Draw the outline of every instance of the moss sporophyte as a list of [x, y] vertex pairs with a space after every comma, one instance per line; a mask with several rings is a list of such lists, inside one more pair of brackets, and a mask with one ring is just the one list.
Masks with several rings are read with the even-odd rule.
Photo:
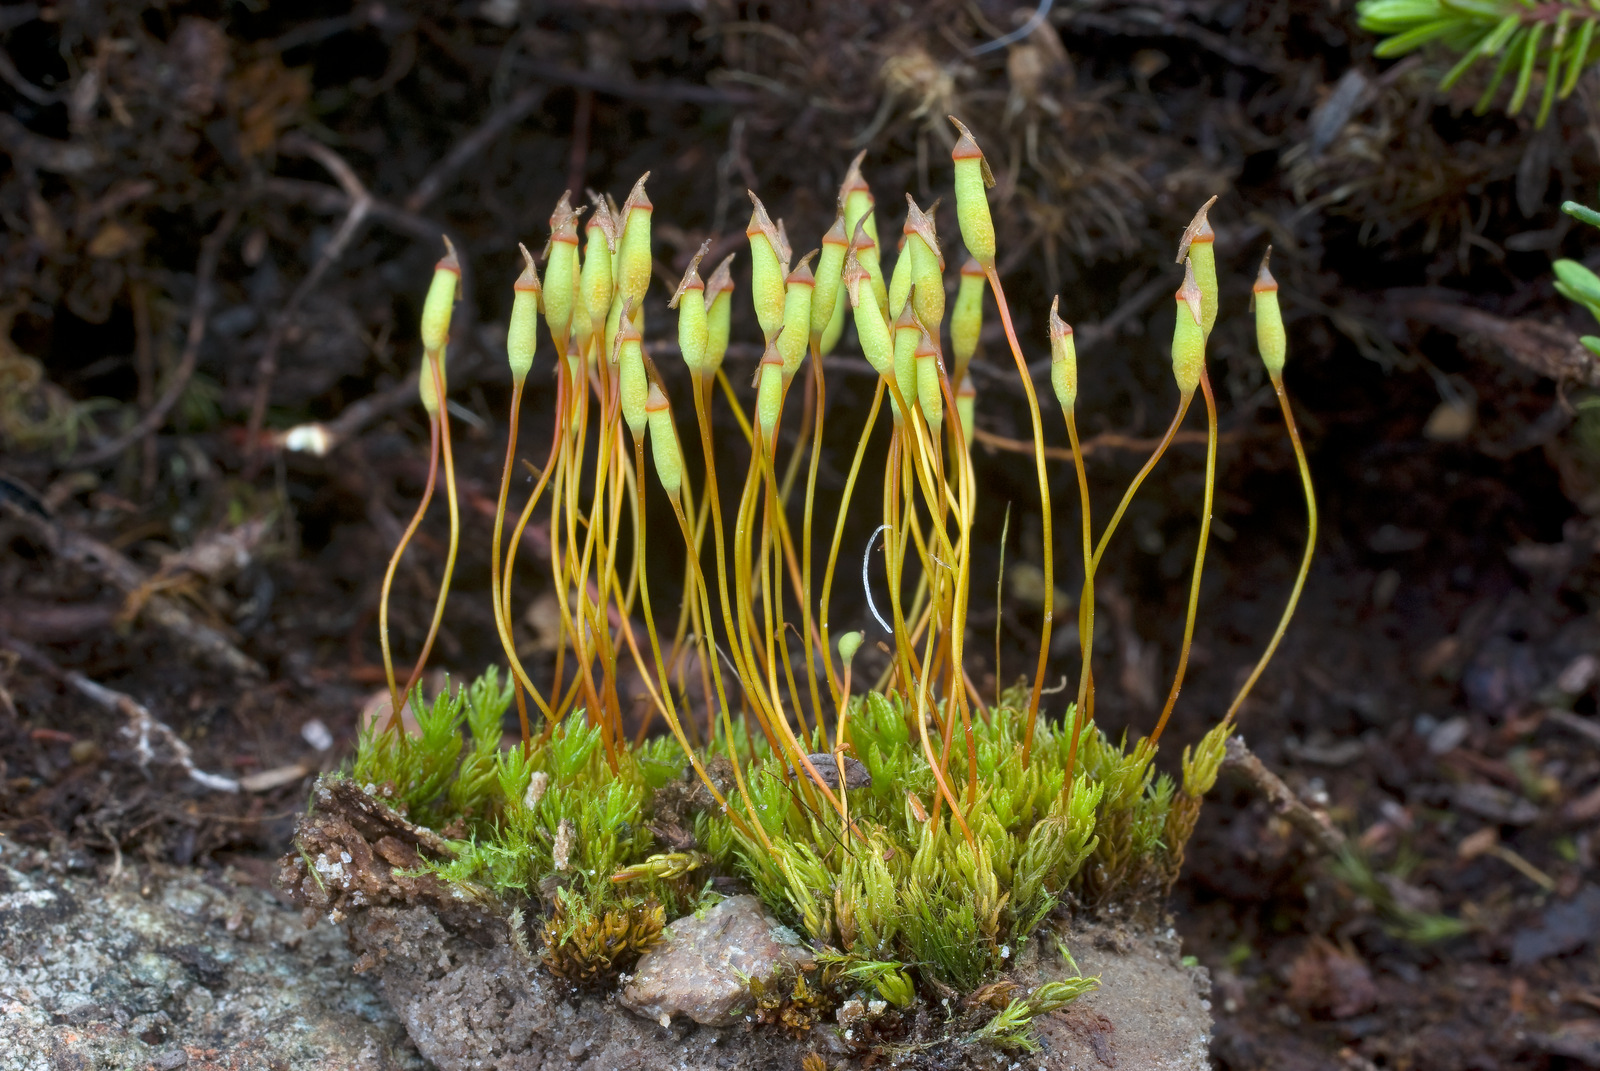
[[[971, 454], [977, 396], [967, 372], [991, 293], [1031, 414], [1044, 548], [1054, 547], [1047, 430], [999, 275], [986, 190], [993, 181], [975, 137], [957, 122], [954, 198], [966, 255], [951, 273], [931, 216], [908, 198], [901, 251], [885, 280], [873, 198], [856, 159], [818, 254], [794, 262], [788, 237], [755, 194], [748, 230], [752, 298], [764, 350], [749, 411], [723, 371], [734, 284], [728, 260], [703, 279], [699, 251], [673, 297], [682, 370], [664, 345], [647, 354], [642, 321], [651, 274], [650, 205], [642, 178], [620, 209], [597, 197], [580, 251], [578, 217], [565, 194], [552, 217], [542, 282], [525, 250], [506, 340], [512, 377], [510, 429], [491, 540], [492, 611], [508, 668], [426, 704], [416, 685], [438, 629], [459, 534], [444, 358], [458, 270], [453, 251], [439, 264], [424, 307], [422, 396], [431, 431], [428, 489], [385, 575], [384, 599], [443, 468], [451, 516], [451, 547], [432, 625], [403, 687], [395, 675], [383, 607], [383, 651], [396, 710], [403, 694], [416, 715], [412, 734], [395, 718], [364, 732], [350, 777], [390, 788], [387, 798], [413, 820], [456, 838], [453, 858], [433, 865], [449, 883], [542, 901], [545, 964], [572, 981], [603, 980], [711, 894], [717, 878], [747, 886], [808, 937], [824, 965], [821, 993], [866, 989], [896, 1006], [989, 984], [1058, 904], [1158, 903], [1172, 884], [1241, 703], [1283, 634], [1309, 565], [1316, 520], [1308, 473], [1281, 376], [1286, 344], [1274, 282], [1263, 262], [1254, 305], [1261, 348], [1300, 466], [1312, 523], [1298, 580], [1269, 648], [1220, 722], [1183, 756], [1177, 778], [1154, 771], [1157, 746], [1181, 690], [1195, 623], [1216, 463], [1217, 417], [1204, 357], [1219, 298], [1205, 207], [1183, 237], [1171, 357], [1178, 397], [1170, 426], [1097, 536], [1076, 420], [1079, 362], [1058, 299], [1049, 316], [1050, 378], [1072, 449], [1083, 567], [1076, 700], [1059, 720], [1039, 715], [1050, 647], [1054, 576], [1046, 553], [1037, 662], [1030, 683], [985, 699], [968, 673], [965, 643], [979, 490]], [[1175, 437], [1198, 389], [1209, 429], [1203, 510], [1177, 670], [1161, 714], [1146, 737], [1113, 741], [1095, 723], [1092, 672], [1096, 572], [1129, 503]], [[888, 593], [871, 607], [881, 633], [834, 635], [830, 619], [847, 518], [885, 405], [888, 452], [879, 501]], [[826, 399], [822, 364], [847, 318], [878, 380], [829, 532], [815, 508]], [[524, 529], [542, 505], [549, 532], [548, 580], [560, 619], [554, 663], [529, 672], [514, 638], [513, 578]], [[551, 368], [553, 433], [521, 511], [508, 518], [525, 381], [541, 364]], [[715, 405], [731, 405], [749, 458], [736, 494], [726, 494], [711, 431]], [[651, 590], [662, 540], [685, 547], [677, 620], [660, 618]], [[1028, 1017], [1077, 995], [1088, 983], [1012, 1001], [991, 1026], [997, 1038], [1025, 1037]], [[620, 674], [631, 665], [649, 696], [645, 724], [625, 730]], [[867, 637], [890, 655], [873, 680], [851, 675]], [[687, 378], [693, 421], [675, 415], [664, 378]], [[501, 747], [501, 717], [514, 704], [521, 743]], [[669, 507], [676, 524], [646, 531], [652, 497]], [[794, 446], [778, 434], [803, 394]], [[681, 434], [698, 430], [698, 465], [687, 465]], [[946, 274], [956, 293], [946, 334]]]

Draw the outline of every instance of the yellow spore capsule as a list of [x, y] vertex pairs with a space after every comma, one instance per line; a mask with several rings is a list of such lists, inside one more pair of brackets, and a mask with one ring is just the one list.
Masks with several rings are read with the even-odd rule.
[[858, 338], [865, 357], [879, 375], [887, 378], [894, 375], [894, 347], [889, 328], [870, 282], [870, 277], [856, 260], [853, 249], [847, 258], [844, 280], [847, 295], [851, 305]]
[[543, 306], [546, 323], [559, 356], [565, 357], [573, 327], [574, 309], [577, 304], [577, 273], [578, 241], [576, 224], [577, 216], [570, 204], [570, 191], [565, 191], [550, 219], [551, 236], [545, 251], [546, 265], [543, 287]]
[[835, 642], [842, 662], [847, 668], [852, 663], [855, 656], [864, 641], [864, 633], [857, 631], [842, 634]]
[[955, 394], [957, 412], [966, 446], [970, 450], [973, 440], [975, 421], [975, 403], [977, 392], [974, 384], [969, 377], [963, 380], [957, 388]]
[[1195, 279], [1192, 262], [1186, 261], [1184, 283], [1176, 293], [1177, 309], [1171, 356], [1174, 376], [1181, 392], [1186, 395], [1192, 394], [1198, 386], [1204, 365], [1205, 353], [1205, 335], [1200, 322], [1201, 310], [1201, 294]]
[[652, 454], [658, 478], [669, 497], [676, 500], [681, 488], [683, 469], [681, 450], [673, 424], [670, 405], [659, 385], [652, 382], [649, 387], [646, 403], [647, 424], [652, 446]]
[[824, 236], [815, 274], [814, 290], [811, 304], [810, 327], [811, 342], [819, 344], [829, 326], [839, 314], [840, 294], [844, 261], [848, 248], [848, 237], [844, 227], [844, 216], [837, 215], [833, 224]]
[[909, 414], [909, 410], [917, 404], [918, 381], [916, 360], [918, 340], [921, 330], [911, 306], [907, 300], [894, 324], [893, 339], [893, 364], [895, 380], [908, 411], [903, 414], [897, 404], [893, 408], [894, 419], [897, 425]]
[[942, 427], [943, 410], [943, 396], [940, 379], [941, 371], [938, 347], [927, 329], [919, 325], [919, 336], [915, 351], [915, 360], [918, 401], [929, 428], [936, 432]]
[[703, 371], [704, 376], [712, 376], [720, 368], [728, 347], [731, 317], [731, 302], [734, 285], [731, 273], [731, 264], [736, 254], [730, 254], [716, 268], [706, 283], [705, 298], [707, 313], [707, 343]]
[[1201, 309], [1200, 322], [1207, 340], [1217, 319], [1219, 293], [1214, 251], [1215, 234], [1207, 218], [1208, 212], [1218, 198], [1214, 196], [1202, 206], [1186, 229], [1180, 243], [1177, 262], [1182, 263], [1186, 256], [1193, 265], [1196, 281], [1201, 294]]
[[624, 301], [636, 308], [642, 308], [643, 299], [652, 275], [653, 266], [651, 248], [651, 221], [653, 207], [645, 191], [645, 185], [649, 176], [647, 172], [638, 179], [622, 209], [621, 236], [617, 248], [617, 290]]
[[437, 262], [423, 306], [420, 322], [420, 336], [425, 351], [442, 353], [448, 341], [450, 323], [460, 278], [460, 264], [450, 239], [445, 236], [446, 255]]
[[1253, 289], [1258, 347], [1264, 364], [1274, 382], [1279, 381], [1286, 359], [1286, 333], [1282, 317], [1278, 294], [1278, 286], [1268, 267], [1271, 250], [1270, 245], [1264, 256]]
[[619, 399], [622, 416], [636, 439], [642, 439], [647, 430], [646, 406], [650, 384], [645, 367], [640, 334], [629, 316], [624, 315], [619, 322], [616, 361], [618, 368]]
[[952, 150], [958, 222], [968, 251], [986, 270], [994, 268], [996, 249], [995, 234], [986, 191], [994, 186], [994, 179], [981, 149], [967, 127], [951, 115], [950, 119], [961, 135]]
[[678, 288], [669, 304], [669, 308], [677, 308], [679, 314], [678, 327], [679, 346], [685, 363], [695, 377], [703, 375], [708, 338], [705, 286], [698, 273], [698, 266], [711, 245], [709, 238], [701, 246], [692, 259]]
[[531, 368], [536, 350], [537, 316], [541, 290], [533, 259], [527, 248], [519, 243], [519, 248], [525, 261], [525, 268], [514, 284], [514, 295], [507, 335], [507, 348], [508, 360], [514, 379], [519, 382], [525, 380]]
[[921, 210], [907, 193], [908, 213], [904, 228], [905, 241], [902, 255], [909, 258], [912, 277], [912, 293], [917, 317], [930, 332], [937, 334], [943, 321], [945, 306], [945, 295], [942, 273], [945, 265], [939, 246], [933, 217]]
[[961, 268], [959, 285], [951, 315], [950, 327], [951, 349], [954, 366], [954, 377], [957, 382], [965, 382], [967, 368], [976, 351], [981, 333], [983, 316], [983, 301], [987, 280], [979, 263], [969, 256]]
[[757, 423], [761, 433], [761, 437], [770, 455], [775, 446], [775, 438], [782, 411], [784, 374], [782, 357], [778, 352], [775, 343], [769, 342], [762, 358], [757, 374]]
[[751, 300], [765, 340], [769, 342], [774, 339], [784, 322], [785, 284], [788, 254], [787, 243], [771, 219], [757, 195], [747, 190], [754, 207], [746, 231], [752, 259]]
[[798, 370], [807, 352], [812, 303], [814, 299], [815, 281], [809, 265], [810, 259], [816, 255], [814, 251], [806, 254], [785, 279], [785, 299], [782, 326], [776, 340], [776, 345], [783, 360], [785, 383], [789, 382]]

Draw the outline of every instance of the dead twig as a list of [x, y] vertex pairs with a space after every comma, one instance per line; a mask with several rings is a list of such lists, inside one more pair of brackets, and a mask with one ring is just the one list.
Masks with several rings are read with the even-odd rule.
[[1253, 754], [1240, 736], [1234, 735], [1228, 739], [1221, 770], [1242, 778], [1271, 804], [1276, 812], [1307, 838], [1319, 853], [1337, 857], [1346, 851], [1349, 842], [1346, 836], [1334, 826], [1327, 814], [1304, 803], [1282, 779]]
[[1589, 387], [1600, 387], [1600, 361], [1580, 343], [1576, 334], [1565, 328], [1531, 319], [1507, 319], [1463, 304], [1426, 297], [1391, 297], [1392, 306], [1403, 316], [1444, 329], [1459, 337], [1479, 339], [1495, 343], [1510, 361], [1559, 382], [1576, 382]]
[[[1088, 457], [1100, 452], [1113, 450], [1150, 452], [1159, 444], [1160, 440], [1155, 438], [1142, 438], [1106, 431], [1081, 442], [1082, 456]], [[1034, 449], [1033, 442], [1003, 436], [975, 427], [973, 433], [975, 441], [989, 447], [1032, 456]], [[1173, 444], [1204, 444], [1207, 440], [1207, 433], [1200, 431], [1179, 431], [1173, 438]], [[1068, 448], [1045, 446], [1044, 451], [1046, 459], [1068, 461], [1072, 460], [1072, 453]], [[1231, 443], [1241, 438], [1241, 432], [1219, 433], [1219, 443]]]
[[290, 133], [279, 143], [282, 150], [312, 157], [332, 174], [350, 201], [345, 217], [331, 240], [327, 242], [313, 267], [296, 288], [275, 319], [257, 363], [254, 390], [247, 427], [246, 448], [251, 460], [247, 468], [247, 475], [253, 474], [255, 460], [259, 455], [259, 439], [272, 384], [276, 374], [278, 352], [300, 306], [349, 246], [372, 209], [373, 199], [349, 165], [334, 151], [308, 137]]
[[519, 92], [459, 142], [429, 170], [402, 204], [406, 212], [420, 212], [467, 163], [483, 151], [508, 129], [540, 105], [549, 92], [545, 87], [530, 87]]
[[182, 767], [191, 779], [211, 790], [238, 793], [241, 785], [235, 779], [207, 772], [194, 763], [191, 749], [169, 726], [154, 717], [148, 708], [127, 695], [93, 681], [75, 671], [63, 670], [40, 651], [23, 641], [0, 633], [0, 645], [14, 652], [23, 661], [70, 688], [109, 712], [123, 716], [128, 722], [119, 731], [133, 741], [139, 767], [146, 770], [156, 758], [156, 743], [163, 743], [172, 755], [171, 762]]
[[132, 445], [159, 429], [187, 387], [195, 369], [207, 329], [207, 320], [216, 295], [214, 282], [222, 249], [238, 222], [241, 210], [235, 205], [225, 211], [219, 224], [202, 243], [196, 270], [196, 287], [184, 350], [161, 395], [139, 421], [124, 433], [72, 460], [67, 467], [86, 467], [100, 464], [121, 455]]
[[[8, 501], [0, 501], [0, 509], [18, 522], [41, 545], [62, 561], [78, 567], [94, 579], [127, 595], [144, 588], [149, 578], [139, 566], [114, 549], [82, 533], [73, 531]], [[241, 677], [258, 678], [266, 676], [263, 667], [236, 647], [218, 631], [191, 618], [176, 601], [154, 594], [144, 605], [142, 615], [177, 640], [189, 655]]]
[[15, 66], [8, 53], [4, 49], [0, 49], [0, 77], [18, 93], [37, 104], [47, 106], [57, 103], [62, 97], [59, 93], [47, 91], [25, 79]]
[[547, 83], [591, 90], [612, 96], [646, 102], [751, 105], [761, 99], [755, 94], [727, 88], [666, 81], [649, 82], [617, 77], [596, 72], [565, 67], [557, 67], [537, 62], [525, 62], [519, 65], [520, 72], [530, 78]]
[[1600, 745], [1600, 720], [1584, 717], [1556, 707], [1544, 711], [1544, 719], [1561, 726], [1586, 738], [1590, 743]]

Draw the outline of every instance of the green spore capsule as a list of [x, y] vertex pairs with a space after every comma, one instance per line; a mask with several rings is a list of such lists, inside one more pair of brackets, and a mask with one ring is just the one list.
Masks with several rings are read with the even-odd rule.
[[1282, 317], [1278, 294], [1278, 285], [1268, 266], [1271, 250], [1270, 245], [1263, 258], [1253, 290], [1258, 347], [1264, 364], [1273, 382], [1279, 381], [1286, 359], [1286, 333]]
[[897, 405], [893, 406], [894, 419], [897, 427], [917, 403], [918, 380], [916, 359], [918, 340], [921, 329], [908, 300], [895, 321], [893, 333], [893, 365], [895, 382], [908, 410], [903, 413]]
[[425, 352], [442, 353], [448, 341], [450, 323], [460, 278], [460, 264], [450, 239], [445, 236], [446, 255], [437, 262], [423, 306], [420, 323], [420, 336]]
[[884, 311], [886, 323], [890, 306], [888, 290], [884, 282], [877, 240], [866, 228], [863, 221], [857, 223], [847, 255], [847, 260], [852, 257], [870, 281], [879, 308]]
[[[894, 375], [894, 347], [889, 328], [870, 282], [870, 276], [856, 261], [853, 248], [847, 259], [844, 280], [859, 341], [865, 357], [879, 375], [888, 378]], [[862, 233], [858, 227], [858, 236]]]
[[581, 358], [589, 346], [593, 331], [588, 311], [582, 296], [580, 258], [575, 254], [571, 257], [572, 290], [574, 297], [572, 311], [571, 333], [568, 344], [573, 356]]
[[987, 281], [982, 268], [970, 255], [961, 268], [959, 285], [950, 319], [951, 350], [954, 363], [954, 376], [957, 383], [965, 381], [967, 368], [976, 351], [981, 334], [983, 315], [983, 300]]
[[1214, 196], [1202, 206], [1186, 229], [1180, 243], [1177, 262], [1182, 263], [1186, 255], [1193, 265], [1196, 281], [1201, 294], [1201, 309], [1200, 322], [1207, 340], [1217, 319], [1219, 294], [1214, 252], [1215, 235], [1206, 215], [1218, 198]]
[[685, 364], [697, 379], [703, 374], [708, 340], [708, 331], [704, 284], [698, 273], [698, 266], [711, 245], [709, 238], [701, 246], [692, 259], [668, 307], [678, 309], [678, 341]]
[[817, 254], [813, 251], [806, 254], [785, 279], [785, 299], [782, 325], [775, 343], [783, 360], [785, 383], [789, 382], [798, 370], [807, 352], [812, 304], [814, 300], [815, 281], [809, 265], [810, 259]]
[[527, 248], [519, 243], [519, 249], [525, 261], [525, 268], [514, 284], [514, 295], [507, 335], [507, 348], [508, 360], [514, 380], [518, 382], [525, 380], [531, 368], [536, 351], [537, 319], [541, 290], [533, 259]]
[[775, 446], [775, 439], [781, 416], [784, 380], [783, 359], [773, 342], [768, 342], [757, 372], [757, 423], [769, 457]]
[[834, 223], [824, 235], [816, 269], [810, 317], [810, 334], [812, 343], [819, 345], [829, 326], [839, 314], [840, 294], [844, 261], [848, 248], [848, 237], [844, 227], [844, 216], [836, 215]]
[[[438, 385], [435, 380], [434, 371], [435, 363], [426, 352], [422, 358], [418, 382], [419, 397], [426, 412], [432, 416], [437, 416], [439, 409], [439, 400]], [[446, 372], [441, 352], [436, 355], [440, 358], [437, 363], [439, 379], [443, 380]], [[446, 382], [445, 389], [449, 390]]]
[[867, 233], [876, 243], [878, 236], [874, 213], [875, 199], [859, 168], [866, 155], [866, 150], [861, 150], [855, 157], [848, 168], [840, 189], [839, 200], [842, 205], [845, 223], [844, 228], [846, 236], [853, 236], [858, 225], [864, 222]]
[[970, 451], [972, 445], [975, 422], [975, 403], [977, 394], [975, 386], [970, 378], [962, 380], [955, 392], [956, 409], [966, 447]]
[[642, 439], [647, 430], [646, 406], [650, 384], [645, 366], [640, 333], [633, 324], [630, 316], [624, 315], [620, 321], [615, 362], [618, 366], [619, 400], [622, 415], [635, 439]]
[[746, 191], [753, 204], [752, 214], [746, 230], [752, 259], [752, 279], [751, 300], [765, 340], [771, 342], [784, 324], [785, 279], [790, 251], [785, 238], [771, 219], [759, 198], [751, 191]]
[[642, 307], [643, 299], [652, 275], [653, 265], [651, 249], [651, 221], [653, 207], [645, 191], [645, 185], [649, 176], [647, 172], [638, 179], [622, 209], [621, 237], [617, 247], [617, 289], [623, 300], [636, 308]]
[[652, 454], [658, 478], [669, 497], [676, 500], [681, 488], [683, 469], [681, 450], [675, 431], [669, 402], [658, 384], [651, 381], [648, 391], [646, 407], [648, 430], [652, 446]]
[[897, 310], [907, 307], [910, 301], [913, 275], [910, 255], [905, 247], [906, 243], [902, 236], [901, 245], [890, 273], [890, 280], [888, 290], [888, 309]]
[[[593, 211], [586, 227], [586, 241], [580, 275], [580, 288], [591, 331], [602, 329], [608, 320], [613, 301], [612, 253], [616, 247], [618, 234], [615, 218], [604, 200], [596, 198]], [[601, 350], [608, 355], [613, 346], [613, 337], [608, 334], [602, 337], [600, 344]]]
[[550, 219], [551, 236], [545, 251], [546, 265], [543, 287], [543, 306], [546, 323], [559, 356], [565, 357], [573, 327], [574, 309], [577, 303], [577, 273], [578, 241], [576, 224], [577, 216], [570, 204], [570, 191], [565, 191]]
[[995, 234], [986, 191], [994, 186], [994, 179], [983, 153], [967, 127], [951, 115], [950, 120], [958, 129], [960, 136], [952, 150], [958, 222], [969, 254], [987, 270], [994, 268], [996, 251]]
[[735, 288], [730, 269], [735, 254], [730, 254], [718, 266], [707, 281], [705, 289], [705, 298], [707, 313], [707, 341], [703, 372], [708, 377], [714, 375], [721, 366], [729, 344], [732, 294]]
[[939, 350], [927, 328], [919, 326], [919, 336], [915, 351], [915, 364], [918, 401], [928, 426], [936, 433], [942, 427], [943, 411], [943, 399]]
[[864, 633], [857, 631], [842, 634], [835, 643], [844, 667], [849, 667], [864, 640]]
[[907, 193], [908, 213], [904, 228], [903, 256], [909, 258], [912, 275], [912, 295], [917, 317], [930, 332], [937, 333], [943, 321], [945, 306], [945, 293], [942, 273], [945, 265], [939, 247], [933, 217], [922, 211]]
[[842, 335], [850, 305], [842, 289], [836, 297], [832, 316], [822, 333], [819, 344], [819, 353], [824, 356], [831, 354], [836, 347]]
[[1073, 328], [1058, 316], [1059, 295], [1052, 302], [1049, 320], [1049, 332], [1051, 352], [1051, 383], [1058, 401], [1064, 411], [1070, 412], [1074, 409], [1078, 391], [1078, 373]]
[[1198, 387], [1204, 365], [1205, 353], [1205, 336], [1200, 321], [1201, 311], [1201, 296], [1191, 261], [1185, 261], [1185, 281], [1176, 294], [1177, 309], [1171, 356], [1174, 376], [1181, 392], [1187, 397]]

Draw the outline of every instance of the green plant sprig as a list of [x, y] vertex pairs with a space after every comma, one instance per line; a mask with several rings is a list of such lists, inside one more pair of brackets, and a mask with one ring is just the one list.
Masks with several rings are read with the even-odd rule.
[[1542, 72], [1543, 84], [1535, 124], [1543, 128], [1555, 100], [1570, 97], [1581, 73], [1596, 60], [1595, 30], [1600, 10], [1582, 0], [1551, 0], [1540, 4], [1523, 0], [1362, 0], [1357, 8], [1363, 30], [1386, 35], [1373, 52], [1381, 58], [1399, 57], [1436, 41], [1461, 57], [1441, 79], [1440, 88], [1448, 91], [1482, 60], [1496, 61], [1489, 82], [1474, 107], [1476, 114], [1485, 114], [1508, 76], [1515, 73], [1514, 87], [1505, 110], [1514, 116], [1520, 113], [1531, 92], [1535, 73]]

